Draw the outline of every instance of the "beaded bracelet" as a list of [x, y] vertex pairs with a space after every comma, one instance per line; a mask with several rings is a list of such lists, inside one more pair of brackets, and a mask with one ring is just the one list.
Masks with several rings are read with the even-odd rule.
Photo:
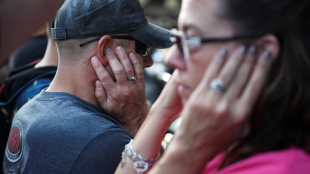
[[131, 140], [125, 147], [124, 151], [122, 153], [122, 159], [120, 163], [120, 164], [122, 168], [125, 162], [125, 155], [127, 155], [134, 163], [134, 168], [137, 172], [137, 174], [141, 174], [156, 164], [160, 157], [160, 153], [159, 152], [156, 158], [148, 159], [144, 158], [139, 154], [134, 151], [132, 144], [133, 140]]

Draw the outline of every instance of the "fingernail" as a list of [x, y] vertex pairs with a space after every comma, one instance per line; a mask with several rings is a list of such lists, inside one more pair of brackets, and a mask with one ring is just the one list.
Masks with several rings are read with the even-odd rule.
[[131, 53], [129, 54], [130, 58], [135, 58], [135, 54], [133, 53]]
[[96, 89], [100, 89], [101, 87], [101, 85], [99, 81], [96, 81]]
[[263, 57], [265, 60], [269, 60], [271, 57], [271, 53], [267, 50], [266, 49], [263, 53]]
[[99, 59], [95, 56], [93, 56], [91, 60], [92, 60], [92, 62], [96, 63], [98, 60]]
[[227, 51], [226, 47], [222, 47], [220, 51], [219, 50], [219, 55], [222, 59], [223, 58], [226, 56]]
[[112, 53], [112, 49], [111, 48], [107, 48], [106, 51], [107, 55], [108, 54]]
[[243, 45], [239, 48], [239, 52], [242, 54], [246, 53], [245, 52], [245, 48], [246, 49], [245, 45]]
[[256, 52], [256, 45], [254, 44], [250, 46], [249, 51], [250, 54], [255, 54]]
[[117, 52], [121, 52], [119, 53], [123, 52], [124, 49], [120, 46], [119, 46], [116, 48]]

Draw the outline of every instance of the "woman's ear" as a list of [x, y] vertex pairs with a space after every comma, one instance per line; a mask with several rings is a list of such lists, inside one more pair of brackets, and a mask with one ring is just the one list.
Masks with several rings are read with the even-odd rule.
[[111, 37], [108, 35], [106, 35], [102, 37], [101, 38], [98, 43], [98, 53], [97, 53], [101, 63], [105, 66], [108, 65], [107, 56], [106, 58], [105, 51], [106, 49], [111, 47], [113, 45], [113, 41]]
[[280, 45], [278, 40], [276, 36], [271, 34], [267, 34], [269, 35], [265, 35], [262, 37], [257, 41], [258, 47], [261, 54], [264, 50], [268, 50], [271, 54], [272, 59], [276, 59], [278, 57], [280, 50]]

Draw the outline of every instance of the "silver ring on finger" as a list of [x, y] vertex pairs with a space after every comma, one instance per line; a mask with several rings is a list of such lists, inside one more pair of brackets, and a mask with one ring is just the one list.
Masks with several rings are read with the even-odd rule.
[[127, 78], [129, 82], [130, 81], [136, 81], [136, 77], [134, 76], [130, 78]]
[[220, 79], [215, 79], [211, 81], [210, 86], [212, 90], [218, 93], [223, 93], [225, 92], [227, 88], [224, 84]]

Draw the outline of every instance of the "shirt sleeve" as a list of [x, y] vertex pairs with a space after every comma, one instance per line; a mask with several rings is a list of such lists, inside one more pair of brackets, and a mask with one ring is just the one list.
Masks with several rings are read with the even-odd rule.
[[122, 151], [124, 150], [125, 145], [129, 143], [131, 138], [132, 138], [130, 134], [123, 129], [119, 128], [110, 128], [99, 135], [90, 142], [85, 148], [79, 156], [76, 161], [72, 168], [71, 173], [95, 173], [114, 174], [117, 167], [121, 160]]

